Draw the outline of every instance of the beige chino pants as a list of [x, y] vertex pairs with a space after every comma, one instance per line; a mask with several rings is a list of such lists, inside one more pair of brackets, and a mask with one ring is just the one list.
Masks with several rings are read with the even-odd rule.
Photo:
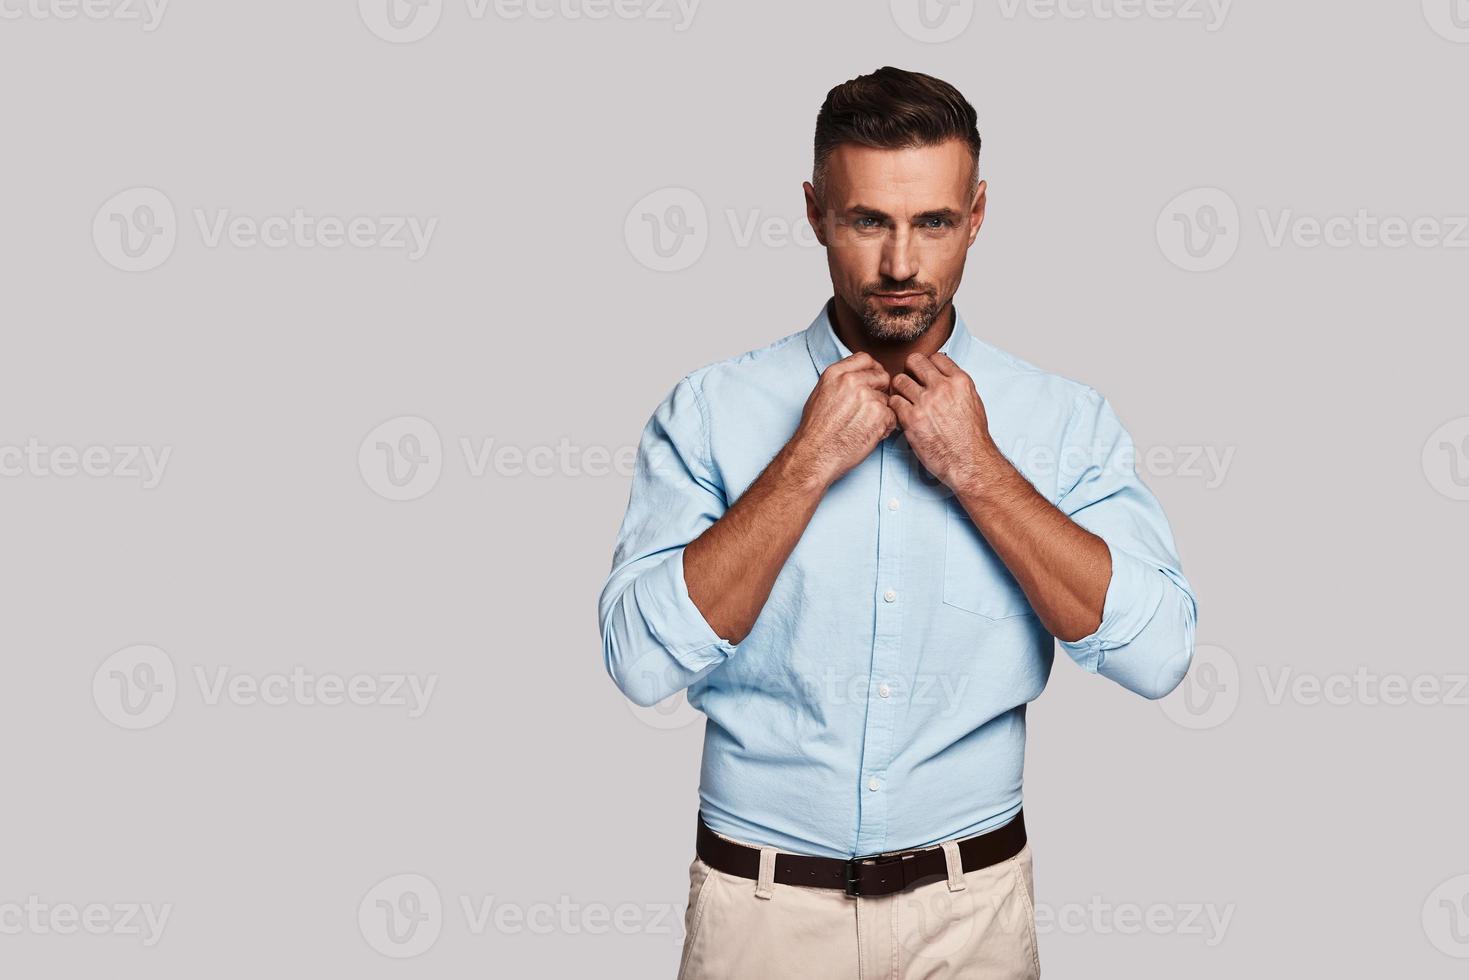
[[839, 890], [773, 883], [774, 849], [762, 848], [762, 878], [758, 881], [716, 871], [696, 856], [692, 864], [679, 980], [1012, 980], [1039, 978], [1031, 852], [1028, 843], [1015, 857], [986, 868], [963, 873], [956, 842], [944, 843], [949, 875], [892, 895], [851, 898]]

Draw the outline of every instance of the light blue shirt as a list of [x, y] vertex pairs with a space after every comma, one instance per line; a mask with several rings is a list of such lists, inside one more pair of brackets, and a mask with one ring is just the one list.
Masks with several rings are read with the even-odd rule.
[[[925, 470], [897, 430], [828, 490], [780, 574], [753, 628], [737, 646], [716, 635], [688, 594], [683, 572], [683, 547], [723, 515], [792, 436], [820, 372], [849, 353], [832, 329], [829, 301], [809, 327], [762, 348], [696, 370], [681, 378], [655, 410], [640, 439], [630, 497], [599, 608], [605, 667], [626, 697], [649, 706], [686, 689], [689, 703], [706, 715], [699, 806], [712, 829], [737, 839], [803, 854], [843, 857], [924, 846], [998, 827], [1021, 808], [1026, 704], [1040, 694], [1050, 674], [1056, 642], [952, 492]], [[1043, 496], [1109, 546], [1112, 574], [1098, 631], [1062, 647], [1078, 664], [1148, 698], [1162, 697], [1180, 683], [1192, 656], [1196, 607], [1159, 502], [1135, 475], [1132, 441], [1105, 399], [1091, 388], [1033, 366], [972, 336], [956, 309], [955, 326], [941, 348], [975, 380], [995, 443]]]

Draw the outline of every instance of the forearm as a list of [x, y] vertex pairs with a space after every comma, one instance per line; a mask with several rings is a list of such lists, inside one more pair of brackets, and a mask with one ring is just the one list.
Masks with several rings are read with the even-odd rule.
[[686, 546], [683, 557], [685, 581], [690, 596], [717, 635], [739, 644], [749, 633], [764, 606], [778, 576], [817, 508], [827, 483], [787, 445], [722, 517]]
[[1101, 623], [1105, 599], [1112, 572], [1110, 551], [1103, 539], [1076, 524], [1036, 490], [997, 449], [971, 477], [955, 486], [956, 495], [975, 525], [1012, 574], [1045, 627], [1061, 641], [1075, 641], [1093, 633]]

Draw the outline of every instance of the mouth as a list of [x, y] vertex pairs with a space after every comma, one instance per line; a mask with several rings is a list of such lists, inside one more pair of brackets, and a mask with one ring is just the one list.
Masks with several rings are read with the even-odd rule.
[[888, 305], [896, 306], [911, 305], [926, 295], [922, 292], [905, 292], [903, 293], [877, 293], [873, 294], [879, 302]]

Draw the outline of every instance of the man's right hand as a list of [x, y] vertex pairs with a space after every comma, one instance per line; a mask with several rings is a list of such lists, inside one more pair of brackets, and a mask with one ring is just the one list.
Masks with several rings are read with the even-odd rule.
[[805, 405], [797, 431], [754, 482], [734, 502], [724, 514], [684, 548], [683, 569], [688, 594], [718, 636], [739, 645], [753, 628], [778, 576], [830, 485], [868, 456], [878, 443], [897, 427], [897, 416], [888, 404], [889, 375], [871, 355], [860, 352], [830, 365], [822, 374]]
[[893, 432], [898, 418], [887, 402], [891, 378], [878, 362], [865, 352], [858, 352], [833, 363], [823, 372], [805, 405], [800, 423], [786, 449], [800, 471], [824, 487], [829, 486], [867, 457], [879, 442]]

